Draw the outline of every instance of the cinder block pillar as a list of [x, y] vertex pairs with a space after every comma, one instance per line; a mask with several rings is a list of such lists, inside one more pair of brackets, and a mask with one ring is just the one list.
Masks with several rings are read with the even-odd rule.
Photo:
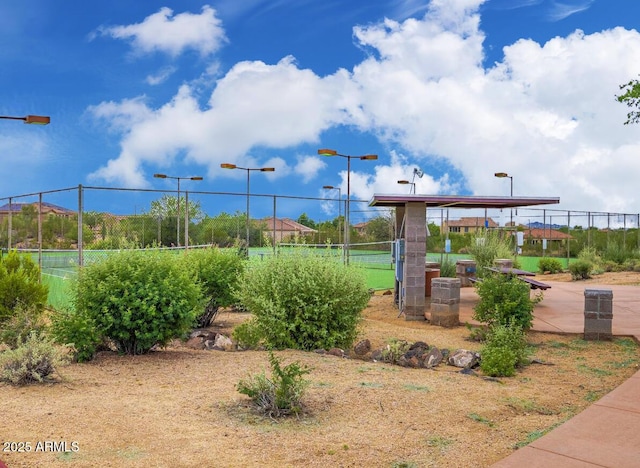
[[585, 340], [612, 340], [613, 296], [612, 290], [605, 290], [585, 289], [584, 294], [585, 298], [584, 317], [585, 315], [584, 336]]
[[405, 304], [404, 311], [406, 320], [425, 320], [425, 269], [426, 247], [426, 208], [424, 202], [407, 202], [405, 206], [405, 252], [404, 275]]
[[495, 266], [499, 268], [513, 268], [513, 260], [511, 259], [495, 259], [494, 262]]
[[457, 260], [456, 265], [456, 277], [461, 281], [461, 287], [470, 287], [474, 284], [468, 279], [476, 276], [476, 262], [473, 260]]
[[459, 326], [459, 310], [461, 281], [457, 278], [432, 278], [431, 288], [430, 319], [432, 324], [447, 327]]

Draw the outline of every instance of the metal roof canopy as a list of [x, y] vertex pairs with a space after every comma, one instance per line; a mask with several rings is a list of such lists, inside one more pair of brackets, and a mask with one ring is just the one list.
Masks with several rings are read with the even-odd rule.
[[511, 208], [538, 205], [559, 204], [560, 198], [521, 197], [498, 197], [476, 196], [460, 196], [456, 195], [452, 196], [434, 195], [408, 194], [374, 194], [368, 206], [387, 207], [393, 207], [404, 206], [409, 202], [422, 202], [427, 207], [449, 208], [447, 207], [464, 208]]

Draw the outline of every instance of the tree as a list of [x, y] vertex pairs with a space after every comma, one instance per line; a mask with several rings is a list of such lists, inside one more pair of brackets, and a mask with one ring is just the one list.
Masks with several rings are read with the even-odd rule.
[[372, 219], [367, 222], [365, 229], [367, 236], [367, 240], [371, 242], [379, 242], [393, 240], [393, 221], [389, 213]]
[[[168, 195], [164, 195], [159, 199], [151, 202], [151, 208], [149, 214], [155, 218], [167, 218], [176, 217], [177, 211], [177, 197]], [[200, 202], [189, 200], [189, 219], [198, 219], [203, 217]], [[180, 197], [180, 217], [183, 219], [186, 207], [186, 197]]]
[[[624, 91], [624, 94], [616, 96], [616, 100], [621, 103], [625, 103], [629, 108], [636, 108], [640, 107], [640, 81], [634, 79], [625, 84], [620, 85], [620, 89]], [[640, 111], [634, 110], [627, 113], [627, 120], [623, 123], [626, 125], [632, 123], [640, 123]]]
[[297, 222], [303, 225], [312, 229], [316, 229], [318, 227], [317, 226], [316, 222], [309, 218], [307, 214], [306, 213], [302, 213], [297, 220]]

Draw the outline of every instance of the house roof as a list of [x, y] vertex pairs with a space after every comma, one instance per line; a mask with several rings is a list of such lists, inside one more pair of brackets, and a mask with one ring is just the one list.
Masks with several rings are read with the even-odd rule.
[[[485, 217], [463, 217], [458, 220], [453, 220], [445, 221], [445, 224], [451, 227], [485, 227]], [[491, 218], [486, 218], [489, 227], [494, 228], [498, 227], [498, 224]]]
[[[281, 231], [303, 233], [316, 233], [317, 230], [308, 227], [302, 224], [288, 218], [275, 218], [275, 231]], [[261, 220], [260, 219], [260, 223], [266, 224], [269, 229], [274, 229], [274, 217], [269, 217]]]
[[438, 207], [443, 208], [447, 207], [466, 208], [512, 208], [517, 207], [550, 204], [559, 204], [560, 198], [517, 197], [497, 197], [475, 196], [462, 196], [456, 195], [452, 196], [438, 195], [406, 194], [374, 194], [368, 206], [392, 207], [403, 206], [409, 202], [417, 202], [424, 203], [426, 207]]
[[525, 229], [525, 237], [530, 238], [539, 239], [556, 240], [561, 240], [570, 239], [574, 238], [570, 235], [561, 231], [550, 229], [533, 228], [529, 229]]

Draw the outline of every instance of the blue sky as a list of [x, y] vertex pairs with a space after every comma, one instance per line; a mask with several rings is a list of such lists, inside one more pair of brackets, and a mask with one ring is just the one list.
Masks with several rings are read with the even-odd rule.
[[[509, 183], [492, 175], [503, 170], [513, 176], [514, 195], [560, 197], [564, 209], [639, 213], [640, 198], [636, 180], [640, 171], [640, 126], [623, 126], [627, 109], [613, 99], [619, 85], [640, 75], [640, 3], [635, 0], [401, 0], [354, 2], [332, 0], [112, 1], [35, 0], [0, 4], [0, 115], [22, 116], [29, 114], [51, 115], [49, 127], [32, 126], [6, 120], [0, 122], [0, 157], [5, 170], [0, 187], [0, 197], [80, 185], [112, 187], [175, 189], [175, 181], [154, 179], [153, 173], [205, 177], [203, 182], [183, 182], [183, 190], [244, 192], [246, 172], [220, 169], [223, 161], [249, 167], [275, 166], [274, 174], [252, 174], [251, 193], [325, 197], [322, 185], [339, 185], [346, 194], [346, 160], [317, 156], [317, 148], [332, 148], [349, 155], [379, 154], [378, 161], [353, 161], [351, 179], [353, 198], [368, 199], [375, 193], [407, 192], [396, 180], [410, 179], [416, 166], [426, 174], [415, 181], [418, 194], [509, 195]], [[139, 202], [113, 204], [107, 193], [92, 200], [90, 209], [127, 213], [145, 209]], [[295, 208], [318, 218], [318, 203]]]

